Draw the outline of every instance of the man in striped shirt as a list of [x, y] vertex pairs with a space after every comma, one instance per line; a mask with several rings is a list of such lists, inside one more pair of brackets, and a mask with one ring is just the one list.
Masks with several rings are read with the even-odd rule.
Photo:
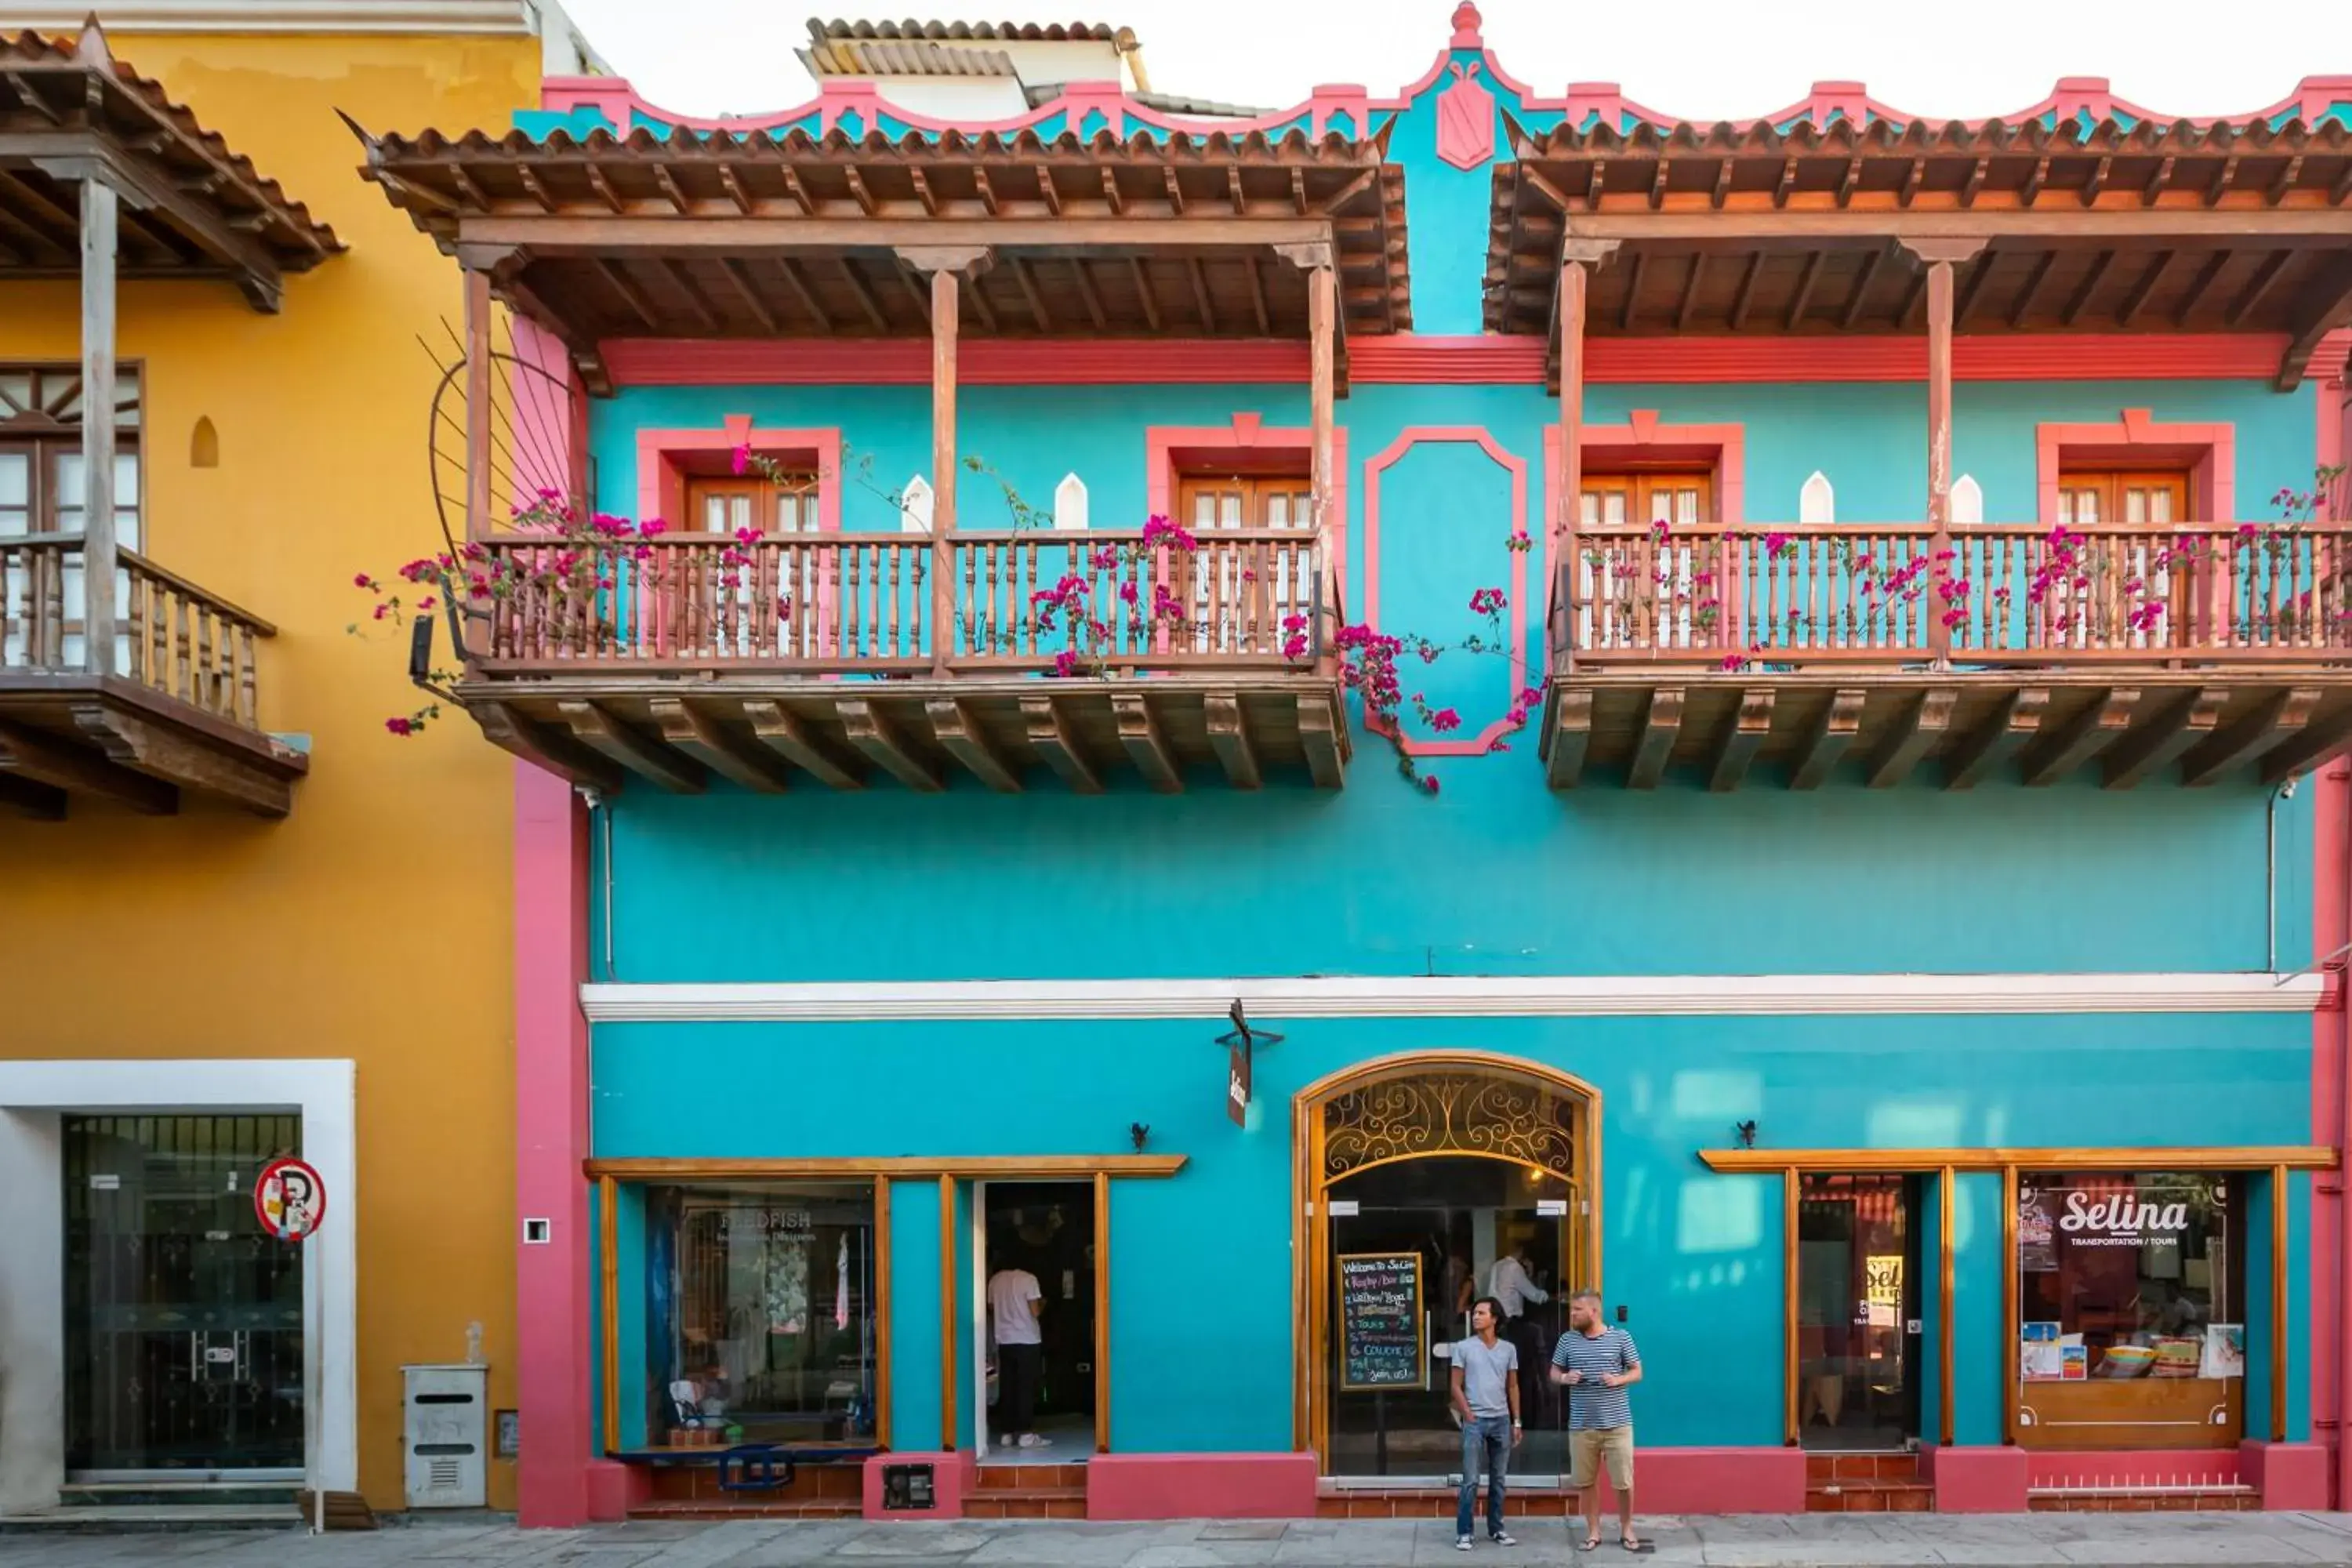
[[1598, 1470], [1604, 1462], [1618, 1499], [1622, 1546], [1631, 1552], [1648, 1549], [1633, 1531], [1633, 1430], [1627, 1390], [1642, 1379], [1642, 1363], [1633, 1338], [1624, 1330], [1605, 1324], [1599, 1293], [1589, 1289], [1576, 1292], [1570, 1303], [1570, 1331], [1561, 1336], [1553, 1352], [1551, 1379], [1569, 1389], [1571, 1483], [1580, 1492], [1586, 1530], [1582, 1550], [1592, 1551], [1601, 1545]]

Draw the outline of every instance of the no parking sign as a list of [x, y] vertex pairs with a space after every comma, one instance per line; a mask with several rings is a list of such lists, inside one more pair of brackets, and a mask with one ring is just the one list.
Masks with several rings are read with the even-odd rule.
[[254, 1186], [254, 1203], [258, 1220], [265, 1231], [281, 1241], [300, 1242], [317, 1231], [323, 1217], [327, 1199], [323, 1184], [315, 1169], [299, 1159], [285, 1158], [273, 1161], [264, 1168]]

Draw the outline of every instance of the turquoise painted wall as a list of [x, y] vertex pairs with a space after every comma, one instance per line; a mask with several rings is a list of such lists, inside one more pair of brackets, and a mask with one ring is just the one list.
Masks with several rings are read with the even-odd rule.
[[[1279, 777], [1264, 795], [1236, 795], [1216, 782], [1179, 798], [1150, 797], [1120, 769], [1108, 796], [1076, 799], [1056, 787], [1001, 798], [956, 775], [951, 804], [912, 800], [885, 778], [866, 793], [749, 799], [721, 785], [699, 801], [631, 791], [614, 805], [614, 978], [643, 980], [873, 979], [1260, 973], [1609, 973], [2261, 969], [2269, 963], [2264, 868], [2270, 809], [2250, 774], [2205, 792], [2168, 787], [1861, 791], [1853, 770], [1818, 799], [1765, 786], [1715, 799], [1680, 777], [1654, 795], [1598, 787], [1554, 797], [1540, 785], [1530, 732], [1502, 753], [1440, 763], [1441, 797], [1415, 797], [1386, 773], [1382, 745], [1360, 734], [1351, 786], [1333, 798]], [[1538, 565], [1503, 548], [1511, 528], [1544, 516], [1541, 432], [1557, 409], [1533, 387], [1366, 387], [1341, 405], [1349, 437], [1350, 605], [1361, 606], [1371, 463], [1413, 425], [1475, 425], [1527, 468], [1524, 513], [1512, 511], [1509, 473], [1468, 443], [1419, 444], [1378, 470], [1381, 625], [1454, 642], [1482, 629], [1466, 605], [1475, 586], [1510, 585], [1528, 605], [1527, 657], [1536, 668], [1544, 588]], [[1591, 395], [1596, 421], [1650, 407], [1669, 422], [1745, 424], [1749, 521], [1790, 521], [1805, 478], [1826, 471], [1845, 519], [1916, 516], [1924, 479], [1919, 393], [1901, 385], [1600, 386]], [[1073, 469], [1088, 481], [1097, 524], [1135, 523], [1146, 507], [1145, 429], [1153, 424], [1223, 426], [1240, 411], [1281, 426], [1307, 419], [1297, 387], [971, 388], [961, 412], [964, 446], [1037, 505]], [[2150, 407], [2159, 420], [2232, 420], [2239, 429], [2239, 492], [2261, 496], [2310, 468], [2315, 449], [2312, 393], [2281, 396], [2253, 383], [1966, 384], [1958, 395], [1958, 466], [1979, 479], [1992, 519], [2032, 515], [2035, 424]], [[779, 426], [838, 425], [853, 452], [845, 526], [894, 528], [890, 493], [929, 465], [924, 388], [635, 388], [594, 409], [601, 501], [625, 510], [637, 492], [634, 434], [641, 427], [717, 426], [731, 413]], [[1503, 714], [1516, 687], [1506, 659], [1455, 652], [1408, 674], [1433, 705], [1456, 707], [1470, 734]], [[2308, 952], [2309, 793], [2278, 807], [2278, 950], [2291, 964]], [[926, 941], [877, 942], [868, 921], [834, 918], [850, 873], [862, 908], [926, 910]], [[719, 942], [673, 910], [716, 902], [827, 914], [754, 921]], [[964, 520], [982, 528], [1008, 521], [987, 482], [966, 478]], [[1120, 920], [1072, 919], [1079, 889], [1113, 889]]]
[[[1637, 1402], [1646, 1441], [1663, 1445], [1777, 1443], [1780, 1429], [1781, 1193], [1776, 1177], [1711, 1174], [1695, 1151], [1730, 1142], [1733, 1122], [1753, 1117], [1768, 1146], [2294, 1143], [2308, 1138], [2309, 1020], [2286, 1016], [1263, 1021], [1287, 1038], [1258, 1059], [1257, 1090], [1269, 1114], [1246, 1131], [1225, 1121], [1214, 1022], [802, 1026], [657, 1024], [601, 1025], [594, 1036], [598, 1152], [610, 1156], [877, 1156], [951, 1151], [1077, 1154], [1126, 1149], [1129, 1122], [1149, 1122], [1153, 1151], [1189, 1157], [1178, 1177], [1118, 1183], [1113, 1209], [1113, 1412], [1118, 1447], [1130, 1452], [1288, 1447], [1293, 1342], [1286, 1104], [1302, 1086], [1349, 1062], [1397, 1051], [1467, 1047], [1520, 1056], [1578, 1074], [1602, 1092], [1605, 1294], [1628, 1306], [1650, 1370]], [[893, 1405], [899, 1447], [924, 1447], [938, 1430], [937, 1184], [894, 1185]], [[1997, 1439], [2000, 1356], [1999, 1181], [1967, 1175], [1957, 1194], [1958, 1418], [1962, 1442]], [[2309, 1258], [2299, 1218], [2289, 1267], [2301, 1325]], [[624, 1311], [624, 1385], [642, 1383], [640, 1340]], [[2307, 1376], [2291, 1378], [2290, 1431], [2305, 1430]], [[624, 1226], [624, 1279], [643, 1245]]]

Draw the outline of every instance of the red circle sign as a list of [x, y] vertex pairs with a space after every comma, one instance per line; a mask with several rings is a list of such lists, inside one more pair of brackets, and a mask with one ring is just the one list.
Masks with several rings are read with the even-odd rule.
[[278, 1239], [292, 1242], [303, 1240], [318, 1229], [326, 1209], [326, 1190], [316, 1170], [299, 1159], [276, 1159], [264, 1168], [254, 1187], [255, 1210], [264, 1230]]

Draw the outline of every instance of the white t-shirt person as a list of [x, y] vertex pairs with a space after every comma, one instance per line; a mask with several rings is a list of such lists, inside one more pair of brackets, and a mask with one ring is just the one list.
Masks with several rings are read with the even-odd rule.
[[1026, 1270], [1014, 1268], [997, 1271], [989, 1280], [987, 1290], [996, 1345], [1035, 1345], [1043, 1342], [1036, 1304], [1042, 1300], [1042, 1291], [1036, 1278]]

